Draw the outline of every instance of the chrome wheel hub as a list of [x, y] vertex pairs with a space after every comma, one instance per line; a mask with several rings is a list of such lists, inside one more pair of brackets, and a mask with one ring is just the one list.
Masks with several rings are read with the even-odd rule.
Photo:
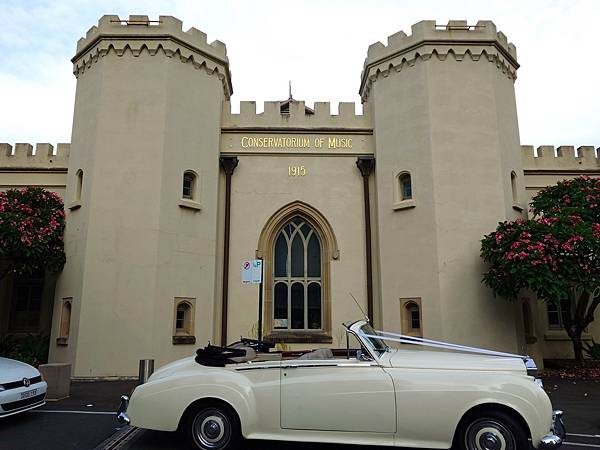
[[481, 419], [471, 424], [467, 430], [465, 437], [466, 448], [470, 450], [517, 450], [514, 435], [501, 423], [491, 419]]
[[502, 441], [497, 435], [492, 432], [487, 431], [483, 433], [479, 436], [479, 440], [478, 442], [480, 447], [485, 450], [502, 450]]
[[226, 446], [229, 441], [231, 431], [229, 422], [226, 416], [217, 410], [207, 410], [200, 413], [194, 421], [193, 426], [194, 440], [203, 448], [217, 450]]

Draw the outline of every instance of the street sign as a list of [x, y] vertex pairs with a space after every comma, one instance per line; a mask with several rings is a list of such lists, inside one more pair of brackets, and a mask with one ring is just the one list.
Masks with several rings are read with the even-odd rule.
[[262, 281], [262, 260], [257, 259], [253, 260], [243, 260], [241, 265], [242, 283], [245, 284], [260, 284]]

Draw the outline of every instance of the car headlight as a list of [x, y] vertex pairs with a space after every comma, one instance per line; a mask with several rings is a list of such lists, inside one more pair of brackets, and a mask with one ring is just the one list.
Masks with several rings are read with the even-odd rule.
[[527, 375], [537, 378], [538, 372], [537, 367], [533, 359], [529, 357], [528, 357], [524, 360], [525, 368], [526, 366]]

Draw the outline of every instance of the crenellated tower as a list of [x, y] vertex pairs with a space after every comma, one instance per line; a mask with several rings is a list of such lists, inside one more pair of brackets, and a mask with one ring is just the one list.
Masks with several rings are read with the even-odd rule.
[[494, 229], [498, 221], [525, 217], [523, 177], [514, 87], [518, 66], [515, 46], [488, 20], [469, 26], [466, 21], [451, 21], [446, 25], [437, 25], [432, 21], [423, 21], [413, 25], [410, 37], [403, 32], [389, 36], [387, 46], [379, 42], [369, 47], [361, 79], [360, 94], [372, 113], [377, 167], [376, 176], [379, 252], [379, 279], [382, 301], [382, 320], [384, 329], [400, 329], [401, 308], [405, 299], [416, 299], [421, 306], [424, 336], [468, 343], [472, 335], [478, 336], [480, 345], [515, 351], [518, 347], [514, 307], [506, 302], [494, 299], [490, 290], [480, 283], [485, 268], [479, 257], [480, 240], [484, 234]]
[[[199, 341], [211, 339], [215, 295], [220, 123], [222, 104], [233, 93], [225, 45], [217, 40], [209, 44], [204, 33], [194, 28], [184, 32], [181, 21], [168, 15], [151, 22], [147, 16], [130, 16], [127, 21], [113, 15], [106, 15], [79, 40], [72, 62], [77, 83], [65, 205], [68, 209], [66, 240], [67, 264], [57, 286], [50, 360], [74, 362], [73, 376], [136, 375], [138, 358], [154, 358], [157, 365], [190, 354], [189, 346], [173, 344], [190, 343], [191, 336], [177, 338], [172, 319], [178, 298], [185, 300]], [[68, 339], [59, 343], [61, 304], [71, 302], [71, 321]]]

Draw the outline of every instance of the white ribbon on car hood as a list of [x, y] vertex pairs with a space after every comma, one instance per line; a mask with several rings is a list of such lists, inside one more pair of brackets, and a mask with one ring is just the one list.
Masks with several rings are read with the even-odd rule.
[[472, 347], [427, 339], [416, 337], [376, 330], [377, 335], [372, 335], [361, 332], [361, 335], [370, 338], [380, 339], [386, 341], [391, 341], [406, 344], [411, 344], [444, 349], [453, 350], [471, 353], [493, 356], [516, 358], [526, 361], [530, 359], [528, 355], [523, 355], [496, 351], [474, 347]]

